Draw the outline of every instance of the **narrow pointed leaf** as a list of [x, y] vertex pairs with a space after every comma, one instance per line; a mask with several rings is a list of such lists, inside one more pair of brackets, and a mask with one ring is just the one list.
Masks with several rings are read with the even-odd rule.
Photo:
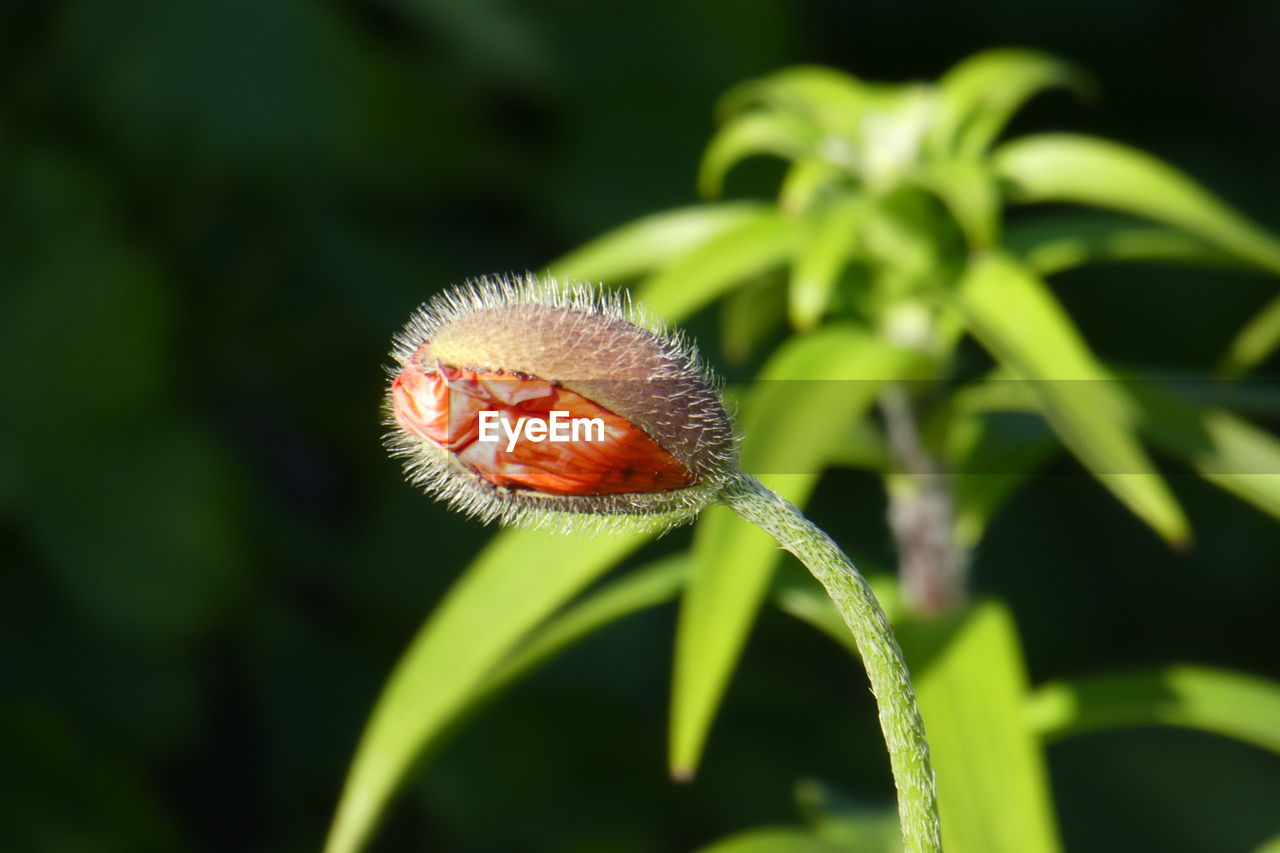
[[1230, 737], [1280, 754], [1280, 683], [1247, 674], [1203, 666], [1175, 665], [1153, 670], [1139, 670], [1061, 681], [1045, 685], [1028, 698], [1027, 720], [1047, 743], [1089, 732], [1139, 725], [1167, 725], [1196, 729]]
[[961, 282], [955, 297], [972, 333], [1014, 377], [1029, 380], [1044, 415], [1062, 442], [1100, 482], [1162, 537], [1173, 543], [1185, 542], [1190, 532], [1185, 516], [1138, 441], [1129, 399], [1087, 348], [1082, 337], [1044, 282], [1011, 258], [993, 255], [974, 263]]
[[1149, 154], [1112, 141], [1074, 134], [1046, 134], [1019, 138], [1003, 145], [996, 151], [996, 171], [1010, 183], [1014, 202], [1064, 202], [1094, 205], [1140, 216], [1183, 229], [1250, 263], [1273, 272], [1280, 272], [1280, 243], [1275, 236], [1248, 220], [1181, 172]]
[[903, 843], [898, 815], [893, 808], [874, 806], [839, 793], [813, 779], [803, 779], [795, 785], [795, 797], [805, 823], [817, 835], [840, 846], [847, 853], [902, 853]]
[[1280, 296], [1267, 304], [1262, 311], [1252, 319], [1231, 343], [1220, 368], [1221, 373], [1230, 378], [1236, 378], [1244, 375], [1263, 361], [1280, 345]]
[[806, 156], [812, 152], [819, 135], [817, 127], [794, 114], [778, 111], [753, 111], [732, 118], [717, 131], [705, 150], [699, 170], [698, 181], [699, 192], [705, 199], [719, 196], [726, 174], [740, 161], [751, 156], [766, 154], [793, 160]]
[[753, 107], [765, 107], [805, 117], [828, 131], [838, 132], [854, 128], [871, 98], [868, 86], [847, 73], [822, 66], [797, 66], [782, 70], [762, 78], [744, 83], [730, 90], [717, 105], [716, 112], [722, 121]]
[[1253, 853], [1280, 853], [1280, 834], [1263, 843]]
[[637, 569], [591, 593], [550, 620], [535, 632], [485, 678], [478, 691], [489, 695], [504, 688], [603, 627], [636, 612], [674, 600], [685, 584], [691, 560], [687, 553], [682, 552]]
[[[776, 584], [772, 594], [772, 601], [779, 609], [816, 629], [827, 636], [855, 656], [859, 656], [855, 641], [838, 609], [823, 589], [802, 578]], [[859, 559], [860, 570], [867, 578], [890, 623], [895, 623], [901, 610], [900, 588], [895, 578], [884, 572], [868, 572]]]
[[866, 212], [866, 203], [862, 198], [850, 197], [841, 199], [813, 212], [806, 219], [792, 273], [789, 291], [789, 314], [794, 328], [805, 330], [815, 325], [825, 313], [832, 299], [840, 273], [855, 248], [858, 224]]
[[786, 328], [787, 289], [786, 282], [768, 278], [731, 291], [721, 300], [720, 313], [721, 346], [727, 362], [736, 365], [744, 364], [759, 347]]
[[811, 831], [787, 827], [767, 827], [748, 830], [733, 835], [697, 849], [696, 853], [850, 853], [849, 848], [823, 839]]
[[517, 646], [544, 619], [651, 536], [638, 533], [576, 540], [570, 549], [563, 537], [525, 530], [507, 530], [497, 535], [449, 592], [401, 658], [377, 702], [358, 744], [325, 849], [329, 853], [353, 853], [364, 847], [388, 803], [420, 756], [465, 708], [493, 667]]
[[1007, 371], [997, 368], [982, 380], [968, 384], [957, 390], [926, 427], [930, 431], [944, 430], [943, 449], [946, 466], [952, 477], [954, 509], [954, 527], [957, 540], [966, 547], [973, 548], [980, 541], [993, 517], [1019, 487], [1060, 449], [1060, 443], [1041, 415], [1037, 397], [1029, 382], [1011, 378]]
[[796, 246], [798, 222], [771, 210], [762, 210], [707, 240], [646, 280], [636, 292], [637, 299], [669, 322], [677, 322], [718, 298], [730, 289], [789, 261]]
[[965, 547], [972, 548], [979, 542], [995, 514], [1007, 501], [1059, 448], [1059, 443], [1044, 421], [1037, 415], [969, 415], [953, 427], [953, 434], [968, 433], [948, 448], [948, 465], [951, 475], [956, 539]]
[[1250, 503], [1272, 516], [1280, 520], [1280, 440], [1270, 433], [1223, 409], [1194, 405], [1148, 381], [1133, 380], [1127, 383], [1138, 407], [1140, 428], [1153, 444], [1175, 457], [1185, 460], [1206, 480]]
[[1042, 748], [1025, 719], [1027, 679], [1017, 632], [1005, 606], [989, 600], [950, 620], [902, 623], [897, 630], [913, 676], [936, 772], [944, 849], [951, 853], [1049, 853], [1060, 850]]
[[883, 432], [875, 425], [866, 420], [861, 420], [854, 424], [837, 441], [828, 458], [830, 466], [843, 467], [880, 472], [887, 469], [891, 464], [889, 450]]
[[991, 248], [999, 242], [1000, 218], [1000, 198], [994, 177], [986, 163], [969, 159], [950, 161], [931, 170], [929, 174], [929, 184], [945, 203], [966, 236], [970, 249], [978, 250]]
[[562, 279], [613, 283], [633, 278], [663, 267], [683, 254], [768, 209], [767, 205], [749, 202], [724, 202], [681, 208], [648, 216], [609, 231], [549, 265], [549, 272]]
[[[900, 377], [914, 366], [918, 357], [848, 327], [832, 326], [791, 340], [766, 367], [748, 399], [743, 425], [743, 468], [794, 503], [804, 505], [824, 465], [827, 453], [850, 423], [866, 412], [882, 383]], [[715, 713], [767, 589], [781, 552], [772, 537], [741, 520], [726, 507], [712, 507], [701, 517], [695, 534], [694, 565], [682, 602], [678, 627], [671, 715], [670, 763], [673, 777], [690, 778], [696, 768]]]
[[963, 60], [945, 74], [939, 84], [939, 116], [931, 132], [931, 143], [939, 153], [950, 152], [974, 157], [986, 149], [1020, 107], [1038, 92], [1055, 87], [1071, 87], [1081, 94], [1088, 94], [1091, 86], [1087, 76], [1078, 68], [1046, 54], [1030, 50], [1005, 48], [989, 50]]
[[1137, 262], [1164, 262], [1176, 264], [1226, 268], [1248, 267], [1239, 258], [1195, 236], [1174, 229], [1136, 225], [1132, 222], [1101, 217], [1075, 216], [1054, 218], [1048, 221], [1010, 228], [1005, 240], [1005, 246], [1035, 272], [1047, 276], [1092, 263]]
[[827, 160], [813, 159], [803, 159], [795, 162], [788, 168], [782, 180], [778, 196], [778, 207], [783, 213], [794, 216], [804, 214], [824, 193], [848, 179], [848, 173], [839, 166]]

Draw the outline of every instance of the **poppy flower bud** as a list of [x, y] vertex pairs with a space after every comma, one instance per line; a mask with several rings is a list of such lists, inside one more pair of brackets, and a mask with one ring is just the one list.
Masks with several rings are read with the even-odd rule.
[[408, 479], [462, 511], [486, 521], [576, 529], [609, 518], [629, 519], [642, 527], [667, 527], [687, 521], [714, 499], [737, 470], [735, 437], [713, 380], [690, 343], [648, 319], [626, 299], [583, 284], [562, 284], [529, 274], [521, 278], [481, 278], [441, 294], [420, 308], [396, 338], [386, 406], [389, 450], [403, 459]]

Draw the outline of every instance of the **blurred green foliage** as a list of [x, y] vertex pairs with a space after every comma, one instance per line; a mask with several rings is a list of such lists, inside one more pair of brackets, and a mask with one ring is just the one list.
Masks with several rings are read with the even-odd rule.
[[[397, 654], [489, 535], [411, 493], [377, 442], [386, 342], [412, 306], [435, 289], [477, 273], [535, 267], [623, 221], [696, 202], [694, 166], [713, 125], [709, 105], [732, 84], [796, 62], [822, 62], [876, 79], [932, 78], [956, 59], [996, 43], [1029, 43], [1074, 60], [1105, 84], [1092, 108], [1052, 94], [1015, 120], [1015, 130], [1082, 129], [1157, 152], [1263, 223], [1280, 223], [1269, 71], [1280, 21], [1272, 3], [1150, 6], [737, 3], [731, 11], [672, 0], [645, 5], [385, 2], [13, 2], [0, 9], [0, 554], [4, 567], [4, 801], [0, 845], [7, 850], [315, 850], [322, 842], [360, 729]], [[673, 608], [645, 608], [535, 672], [440, 744], [392, 814], [374, 849], [688, 850], [759, 824], [795, 824], [794, 783], [817, 777], [854, 801], [822, 815], [876, 814], [892, 796], [870, 704], [854, 660], [800, 624], [763, 610], [693, 786], [671, 787], [663, 765]], [[1052, 461], [995, 520], [972, 566], [976, 591], [1005, 601], [1019, 627], [1031, 683], [1183, 660], [1280, 677], [1273, 633], [1280, 535], [1272, 521], [1159, 457], [1197, 535], [1189, 551], [1173, 554], [1122, 513], [1069, 460]], [[1067, 850], [1248, 850], [1273, 836], [1280, 775], [1274, 756], [1196, 733], [1135, 729], [1066, 739], [1046, 751], [1059, 825]], [[1226, 359], [1234, 371], [1266, 352], [1274, 280], [1248, 272], [1140, 266], [1075, 268], [1079, 257], [1171, 255], [1167, 232], [1063, 240], [1059, 220], [1044, 218], [1026, 263], [1061, 275], [1055, 290], [1101, 360], [1194, 374], [1220, 361], [1237, 331], [1261, 316]], [[815, 482], [809, 511], [865, 565], [892, 565], [879, 483], [864, 472], [834, 469]], [[774, 322], [721, 322], [704, 297], [685, 306], [697, 337], [734, 379], [755, 376], [786, 331]], [[770, 304], [812, 323], [826, 287], [818, 268], [793, 292], [759, 279], [726, 305]], [[752, 160], [727, 176], [726, 194], [760, 199], [779, 180], [776, 167]], [[745, 277], [770, 265], [769, 225], [728, 248]], [[778, 218], [766, 205], [730, 200], [706, 230]], [[765, 595], [803, 613], [789, 563]], [[686, 547], [684, 533], [638, 550], [627, 570]], [[673, 277], [653, 292], [689, 299]], [[1246, 412], [1274, 433], [1275, 410]], [[1171, 245], [1201, 259], [1203, 241]], [[1206, 430], [1240, 430], [1216, 414]], [[1185, 432], [1148, 438], [1175, 447]], [[800, 807], [808, 829], [825, 819]], [[1274, 377], [1274, 357], [1253, 374]]]

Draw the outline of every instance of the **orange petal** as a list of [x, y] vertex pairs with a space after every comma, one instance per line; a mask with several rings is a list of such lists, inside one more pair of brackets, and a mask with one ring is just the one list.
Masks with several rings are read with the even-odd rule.
[[[691, 485], [694, 476], [640, 428], [578, 394], [538, 378], [476, 371], [439, 365], [434, 370], [423, 370], [411, 361], [393, 383], [395, 420], [405, 429], [453, 452], [461, 463], [494, 485], [559, 495], [596, 495], [667, 491]], [[580, 436], [576, 441], [530, 441], [523, 431], [509, 451], [507, 431], [499, 430], [499, 441], [479, 441], [479, 416], [482, 411], [496, 412], [514, 426], [520, 418], [549, 422], [551, 412], [567, 412], [569, 418], [599, 418], [605, 426], [602, 441]]]

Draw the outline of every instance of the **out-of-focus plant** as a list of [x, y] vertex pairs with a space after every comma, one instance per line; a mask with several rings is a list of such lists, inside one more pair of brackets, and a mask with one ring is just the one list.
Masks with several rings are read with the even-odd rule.
[[[1181, 666], [1029, 688], [1014, 620], [1000, 601], [966, 599], [966, 568], [992, 517], [1031, 473], [1065, 450], [1145, 526], [1176, 547], [1190, 542], [1191, 525], [1146, 449], [1152, 446], [1266, 513], [1280, 519], [1280, 442], [1224, 405], [1101, 361], [1048, 285], [1052, 275], [1089, 263], [1152, 261], [1280, 272], [1280, 242], [1174, 168], [1143, 152], [1102, 138], [1058, 133], [999, 139], [1008, 120], [1028, 99], [1048, 87], [1089, 88], [1080, 70], [1039, 52], [999, 49], [964, 60], [934, 84], [877, 85], [823, 67], [792, 68], [732, 89], [719, 104], [720, 127], [705, 152], [698, 179], [704, 196], [718, 197], [727, 173], [747, 156], [776, 155], [787, 164], [775, 202], [713, 202], [651, 216], [606, 234], [551, 266], [562, 277], [637, 284], [637, 297], [672, 323], [720, 300], [730, 355], [752, 354], [786, 321], [792, 333], [770, 354], [742, 402], [743, 467], [791, 501], [803, 506], [825, 468], [852, 467], [873, 471], [884, 482], [899, 560], [898, 580], [877, 580], [913, 669], [937, 770], [945, 849], [951, 851], [1052, 851], [1060, 848], [1043, 755], [1047, 740], [1102, 727], [1155, 722], [1202, 728], [1280, 752], [1280, 686], [1241, 674]], [[681, 596], [671, 713], [670, 767], [679, 779], [691, 776], [751, 625], [766, 599], [845, 643], [835, 612], [815, 588], [776, 586], [777, 546], [722, 507], [713, 507], [699, 520], [691, 553], [635, 570], [573, 599], [648, 538], [642, 533], [570, 544], [546, 534], [505, 530], [468, 569], [413, 642], [378, 703], [342, 798], [364, 817], [351, 838], [362, 839], [412, 765], [480, 701], [593, 629], [644, 607]], [[1225, 346], [1219, 376], [1242, 377], [1280, 345], [1280, 298]], [[789, 851], [851, 849], [851, 839], [815, 829], [779, 829]], [[957, 378], [958, 347], [968, 337], [988, 352], [993, 367], [976, 378]], [[1088, 211], [1006, 222], [1008, 211], [1042, 202], [1084, 206]], [[760, 848], [758, 834], [715, 844], [717, 853]], [[859, 850], [892, 848], [863, 834]]]

